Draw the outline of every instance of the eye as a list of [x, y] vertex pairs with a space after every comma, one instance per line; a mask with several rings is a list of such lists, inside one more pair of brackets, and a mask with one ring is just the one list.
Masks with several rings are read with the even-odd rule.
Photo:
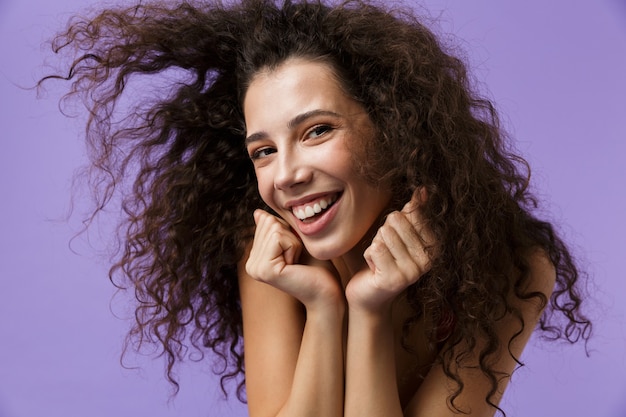
[[307, 136], [311, 138], [315, 138], [319, 137], [332, 130], [332, 127], [331, 127], [327, 125], [316, 125], [318, 126], [314, 126], [308, 133]]
[[276, 152], [277, 151], [273, 148], [269, 147], [265, 147], [255, 150], [249, 154], [252, 161], [268, 157], [270, 155]]

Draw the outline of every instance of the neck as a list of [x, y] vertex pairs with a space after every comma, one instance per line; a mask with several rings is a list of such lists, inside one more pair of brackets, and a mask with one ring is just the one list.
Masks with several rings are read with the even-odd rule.
[[384, 212], [380, 217], [370, 228], [363, 238], [351, 250], [337, 258], [331, 260], [332, 263], [339, 275], [343, 286], [345, 288], [347, 284], [354, 275], [361, 270], [369, 267], [363, 256], [365, 251], [370, 245], [379, 228], [384, 223]]
[[332, 260], [332, 264], [338, 273], [344, 289], [352, 277], [360, 270], [368, 266], [367, 265], [363, 257], [363, 251], [355, 251], [354, 248], [351, 252], [340, 257]]
[[372, 227], [360, 241], [360, 242], [349, 251], [341, 256], [331, 261], [334, 267], [339, 274], [343, 287], [345, 288], [347, 284], [354, 275], [361, 270], [368, 267], [363, 255], [365, 251], [370, 245], [374, 236], [378, 229], [377, 221]]

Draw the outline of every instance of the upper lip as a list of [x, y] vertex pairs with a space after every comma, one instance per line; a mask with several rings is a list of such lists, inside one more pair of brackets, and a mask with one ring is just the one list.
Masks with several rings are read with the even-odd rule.
[[322, 192], [308, 195], [304, 197], [287, 201], [284, 205], [285, 208], [289, 210], [293, 207], [296, 206], [304, 205], [308, 203], [319, 199], [326, 196], [330, 196], [334, 194], [338, 194], [340, 191], [328, 191], [326, 192]]

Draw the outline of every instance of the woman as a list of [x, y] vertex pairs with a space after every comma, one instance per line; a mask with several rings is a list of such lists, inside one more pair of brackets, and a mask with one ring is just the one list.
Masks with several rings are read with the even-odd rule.
[[[123, 250], [110, 275], [130, 281], [137, 297], [136, 323], [129, 340], [159, 343], [168, 358], [168, 377], [176, 361], [185, 356], [188, 335], [192, 346], [210, 348], [227, 362], [221, 380], [244, 374], [250, 416], [403, 416], [493, 415], [524, 347], [537, 324], [550, 337], [574, 341], [589, 337], [590, 323], [580, 314], [579, 273], [569, 252], [550, 225], [532, 215], [537, 203], [528, 190], [529, 173], [525, 161], [511, 152], [492, 105], [471, 91], [463, 62], [447, 53], [432, 33], [410, 14], [356, 1], [330, 7], [316, 2], [282, 3], [254, 0], [232, 5], [184, 3], [175, 7], [152, 5], [107, 10], [88, 21], [77, 20], [54, 42], [57, 50], [73, 47], [78, 53], [67, 77], [89, 105], [88, 139], [94, 166], [92, 184], [98, 197], [97, 214], [120, 189], [124, 213]], [[160, 98], [120, 111], [119, 103], [134, 73], [158, 78]], [[124, 186], [132, 175], [132, 189]]]

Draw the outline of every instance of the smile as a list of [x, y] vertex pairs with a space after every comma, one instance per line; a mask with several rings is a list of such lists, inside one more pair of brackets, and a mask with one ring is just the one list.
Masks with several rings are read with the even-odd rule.
[[313, 217], [319, 214], [330, 207], [337, 199], [337, 194], [333, 194], [333, 195], [321, 198], [315, 201], [310, 202], [304, 205], [293, 207], [292, 211], [295, 217], [302, 221]]

